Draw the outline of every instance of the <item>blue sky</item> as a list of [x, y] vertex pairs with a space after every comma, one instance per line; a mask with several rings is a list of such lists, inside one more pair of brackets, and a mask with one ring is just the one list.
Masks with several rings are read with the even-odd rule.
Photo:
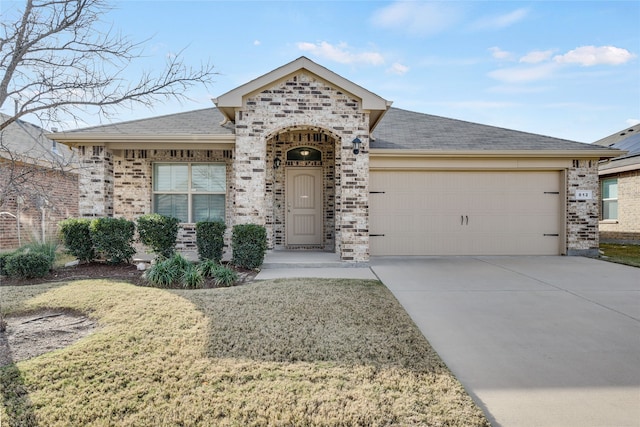
[[153, 68], [162, 63], [167, 56], [182, 50], [187, 63], [197, 65], [202, 61], [214, 63], [218, 74], [209, 89], [201, 87], [189, 93], [191, 102], [166, 102], [150, 110], [123, 111], [118, 121], [214, 106], [211, 99], [303, 55], [394, 103], [394, 107], [585, 142], [591, 142], [640, 122], [640, 1], [449, 1], [445, 2], [397, 1], [127, 1], [114, 3], [114, 9], [103, 20], [136, 40], [151, 38], [146, 45], [146, 59], [126, 72], [136, 76], [142, 67]]

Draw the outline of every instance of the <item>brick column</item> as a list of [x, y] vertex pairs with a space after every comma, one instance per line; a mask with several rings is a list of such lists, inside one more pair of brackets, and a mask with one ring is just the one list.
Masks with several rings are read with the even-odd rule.
[[106, 147], [97, 145], [98, 146], [83, 146], [79, 147], [79, 151], [81, 159], [81, 169], [79, 175], [79, 215], [82, 217], [106, 217], [113, 216], [114, 176], [113, 155]]
[[351, 142], [354, 136], [343, 138], [342, 147], [341, 183], [340, 206], [338, 224], [340, 239], [340, 256], [343, 261], [359, 263], [367, 263], [369, 259], [369, 218], [368, 213], [369, 189], [368, 185], [369, 179], [369, 166], [368, 139], [362, 136], [358, 136], [363, 142], [364, 149], [357, 155], [353, 154]]
[[236, 125], [236, 138], [234, 172], [233, 176], [235, 196], [233, 220], [233, 224], [244, 224], [251, 223], [265, 226], [266, 220], [265, 192], [266, 188], [266, 144], [258, 137], [250, 136]]
[[[597, 160], [573, 160], [573, 166], [567, 172], [568, 187], [567, 196], [567, 255], [588, 256], [597, 256], [599, 252], [599, 235], [598, 231], [599, 213], [599, 198], [598, 165]], [[578, 190], [590, 191], [593, 196], [589, 199], [576, 197]]]

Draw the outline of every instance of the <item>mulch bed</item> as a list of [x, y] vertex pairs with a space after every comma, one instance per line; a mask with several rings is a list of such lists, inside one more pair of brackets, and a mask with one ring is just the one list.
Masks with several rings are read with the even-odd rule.
[[[98, 262], [92, 262], [77, 265], [77, 266], [57, 268], [53, 270], [45, 277], [28, 279], [12, 278], [0, 276], [0, 286], [9, 286], [28, 285], [75, 280], [96, 279], [109, 279], [121, 281], [141, 286], [148, 286], [148, 284], [142, 276], [144, 272], [137, 269], [136, 265], [132, 264], [110, 264]], [[240, 285], [252, 281], [256, 275], [258, 271], [240, 269], [234, 268], [239, 276], [239, 281], [234, 285]], [[214, 288], [219, 287], [214, 284], [213, 280], [206, 277], [202, 288]]]

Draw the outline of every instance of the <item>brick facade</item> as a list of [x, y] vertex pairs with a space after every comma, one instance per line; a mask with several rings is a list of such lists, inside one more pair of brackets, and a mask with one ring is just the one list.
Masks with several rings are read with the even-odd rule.
[[44, 236], [45, 241], [57, 241], [58, 231], [58, 222], [66, 218], [78, 216], [78, 176], [73, 173], [66, 173], [50, 169], [26, 165], [22, 166], [12, 166], [4, 161], [0, 166], [0, 186], [6, 186], [9, 174], [13, 172], [26, 177], [26, 181], [20, 184], [21, 189], [19, 193], [10, 194], [0, 205], [0, 212], [5, 213], [0, 216], [0, 251], [14, 249], [23, 244], [35, 241], [40, 242]]
[[[271, 80], [248, 84], [241, 94], [232, 91], [215, 101], [219, 112], [224, 111], [226, 133], [211, 132], [212, 144], [189, 141], [190, 129], [182, 124], [170, 149], [137, 149], [141, 147], [166, 147], [173, 130], [162, 133], [162, 141], [144, 140], [131, 142], [132, 149], [108, 150], [106, 146], [78, 144], [85, 171], [80, 178], [80, 215], [85, 217], [116, 216], [133, 220], [153, 210], [153, 162], [220, 162], [226, 165], [227, 179], [225, 217], [227, 228], [225, 242], [228, 248], [233, 225], [252, 223], [266, 226], [269, 249], [286, 249], [291, 246], [287, 241], [286, 189], [288, 168], [314, 167], [322, 170], [322, 236], [320, 244], [313, 243], [312, 248], [336, 252], [345, 262], [364, 263], [369, 262], [369, 128], [391, 104], [379, 98], [374, 104], [368, 94], [321, 70], [311, 71], [305, 67], [283, 72]], [[566, 182], [566, 237], [565, 248], [568, 255], [596, 255], [598, 250], [599, 191], [596, 156], [587, 153], [571, 162], [566, 156], [544, 160], [543, 169], [563, 171]], [[410, 159], [412, 169], [423, 170], [428, 155], [414, 155], [408, 147], [406, 154], [390, 153], [389, 158], [394, 169]], [[287, 160], [287, 151], [301, 147], [309, 147], [320, 152], [322, 159], [310, 161]], [[185, 224], [181, 230], [179, 250], [195, 250], [194, 226]], [[357, 136], [363, 143], [359, 155], [352, 152], [352, 142]], [[472, 168], [487, 168], [487, 158], [480, 156]], [[576, 196], [576, 190], [589, 190], [593, 196], [590, 200]], [[342, 82], [338, 86], [349, 87], [360, 95], [350, 93], [327, 80]], [[117, 134], [113, 146], [123, 147], [121, 135]], [[180, 149], [184, 147], [202, 146], [210, 149]], [[273, 168], [276, 157], [282, 162], [279, 168]], [[228, 149], [215, 149], [219, 141]], [[539, 164], [524, 155], [523, 160]], [[423, 136], [425, 144], [430, 136]], [[207, 135], [209, 128], [200, 132]], [[531, 148], [531, 156], [537, 153]]]
[[[572, 163], [572, 167], [567, 170], [567, 202], [566, 206], [567, 236], [567, 255], [574, 255], [597, 256], [599, 249], [599, 234], [598, 230], [599, 208], [599, 188], [597, 171], [599, 163], [595, 160], [575, 159]], [[576, 190], [590, 190], [593, 198], [585, 200], [576, 197]]]
[[[85, 156], [83, 163], [97, 166], [97, 171], [87, 171], [83, 181], [86, 185], [80, 189], [80, 216], [85, 217], [115, 216], [134, 221], [142, 215], [153, 212], [153, 162], [184, 163], [225, 163], [227, 172], [227, 188], [225, 202], [227, 232], [225, 238], [225, 246], [230, 247], [231, 229], [229, 225], [233, 223], [233, 211], [234, 195], [232, 179], [233, 173], [233, 150], [167, 150], [163, 149], [115, 150], [111, 152], [99, 147], [87, 146], [80, 148], [79, 152]], [[179, 231], [177, 249], [186, 252], [196, 251], [195, 224], [182, 224]], [[137, 243], [137, 249], [142, 252], [146, 249]], [[106, 191], [110, 197], [103, 197], [101, 191]], [[108, 212], [108, 215], [101, 215], [97, 212]], [[98, 176], [102, 176], [104, 181], [100, 182]]]
[[628, 241], [640, 243], [640, 170], [634, 170], [612, 175], [608, 175], [601, 178], [618, 178], [618, 219], [614, 221], [602, 221], [599, 226], [601, 240], [614, 241]]
[[[278, 147], [277, 135], [292, 132], [288, 141], [297, 135], [311, 134], [328, 135], [332, 141], [314, 143], [309, 145], [332, 157], [327, 159], [327, 168], [333, 167], [334, 187], [327, 191], [330, 184], [326, 181], [332, 174], [330, 169], [325, 171], [325, 202], [329, 205], [334, 202], [333, 224], [325, 218], [325, 247], [334, 246], [343, 261], [356, 262], [369, 262], [368, 235], [368, 180], [369, 162], [367, 150], [368, 140], [369, 115], [361, 110], [359, 101], [341, 90], [307, 72], [301, 71], [280, 82], [244, 99], [243, 108], [236, 113], [236, 145], [235, 174], [236, 194], [235, 217], [238, 223], [254, 222], [268, 227], [270, 248], [283, 244], [282, 220], [275, 196], [264, 197], [269, 189], [276, 193], [282, 189], [282, 176], [270, 174], [267, 170], [272, 167], [274, 148], [284, 155], [285, 146]], [[365, 149], [357, 156], [351, 151], [351, 142], [356, 136], [363, 140]], [[335, 232], [331, 236], [330, 226]]]
[[[323, 178], [323, 193], [322, 200], [324, 216], [323, 221], [323, 241], [319, 248], [329, 251], [335, 251], [336, 233], [335, 211], [336, 207], [336, 188], [340, 189], [340, 174], [336, 174], [335, 164], [341, 161], [335, 157], [341, 152], [336, 147], [336, 139], [331, 135], [320, 129], [297, 130], [291, 129], [271, 137], [267, 142], [267, 165], [271, 165], [267, 170], [266, 188], [265, 192], [267, 208], [266, 225], [268, 232], [270, 248], [281, 249], [287, 248], [286, 239], [286, 204], [285, 181], [287, 167], [321, 167]], [[320, 151], [322, 160], [318, 161], [287, 161], [287, 152], [298, 147], [310, 147]], [[277, 170], [273, 166], [276, 157], [282, 161], [281, 165]]]
[[113, 205], [114, 189], [113, 172], [114, 174], [113, 153], [103, 146], [97, 145], [93, 146], [83, 146], [79, 147], [79, 155], [81, 159], [81, 166], [79, 175], [79, 184], [81, 190], [79, 196], [79, 211], [81, 216], [90, 218], [97, 217], [106, 217], [114, 215]]

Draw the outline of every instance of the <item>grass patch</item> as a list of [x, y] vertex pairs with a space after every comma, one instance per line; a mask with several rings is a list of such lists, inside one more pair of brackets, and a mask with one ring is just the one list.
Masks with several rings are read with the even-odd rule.
[[31, 293], [19, 287], [3, 287], [4, 310], [14, 312], [56, 307], [85, 312], [101, 324], [99, 331], [69, 347], [0, 369], [1, 419], [13, 425], [219, 426], [363, 426], [418, 425], [487, 426], [487, 420], [435, 353], [388, 290], [377, 281], [298, 279], [255, 283], [240, 287], [189, 291], [146, 288], [108, 281], [81, 281], [68, 284], [30, 286]]
[[601, 258], [609, 261], [628, 265], [638, 267], [640, 267], [640, 245], [624, 244], [618, 244], [600, 243]]

